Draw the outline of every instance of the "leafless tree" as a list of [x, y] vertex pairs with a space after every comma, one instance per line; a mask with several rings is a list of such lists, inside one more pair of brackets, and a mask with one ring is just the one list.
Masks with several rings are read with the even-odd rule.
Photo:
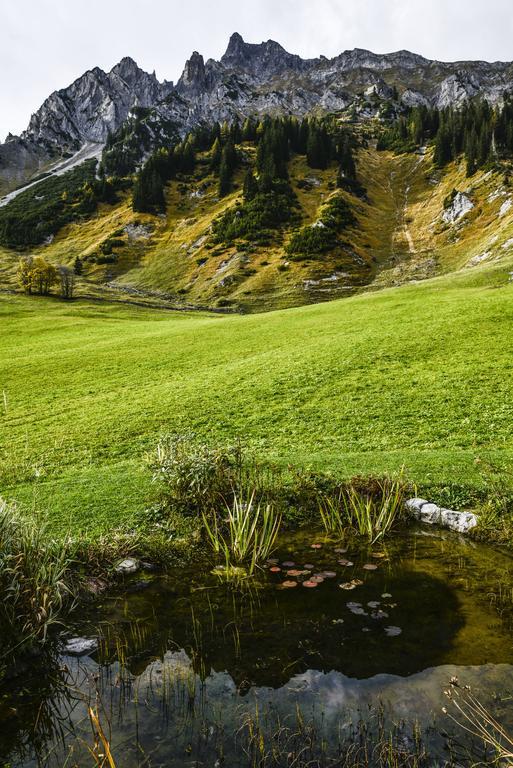
[[75, 287], [75, 275], [73, 270], [68, 267], [64, 266], [59, 266], [58, 270], [60, 279], [61, 291], [61, 297], [68, 300], [73, 298], [74, 291]]

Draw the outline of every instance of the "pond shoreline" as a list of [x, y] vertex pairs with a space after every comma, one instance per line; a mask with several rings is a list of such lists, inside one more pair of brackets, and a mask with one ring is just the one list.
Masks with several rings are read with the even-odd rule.
[[[19, 680], [4, 681], [5, 700], [20, 715], [11, 714], [12, 750], [18, 745], [16, 732], [30, 733], [27, 723], [39, 722], [39, 711], [66, 713], [66, 743], [49, 729], [46, 733], [56, 766], [61, 766], [71, 744], [76, 766], [88, 740], [88, 707], [100, 718], [118, 768], [135, 767], [138, 747], [155, 749], [156, 764], [186, 765], [185, 760], [204, 760], [221, 750], [231, 766], [246, 768], [239, 745], [250, 727], [267, 743], [287, 726], [287, 743], [295, 737], [298, 751], [310, 744], [314, 752], [305, 765], [315, 765], [324, 738], [330, 755], [351, 754], [364, 729], [369, 752], [379, 748], [384, 733], [397, 752], [395, 766], [428, 766], [444, 752], [451, 724], [457, 740], [459, 730], [443, 714], [446, 687], [463, 696], [468, 683], [506, 728], [512, 727], [507, 695], [513, 690], [512, 603], [506, 599], [508, 584], [513, 582], [513, 559], [458, 533], [416, 523], [401, 527], [385, 541], [372, 545], [356, 536], [342, 542], [311, 527], [281, 534], [272, 557], [243, 582], [224, 579], [214, 567], [220, 558], [197, 543], [157, 570], [143, 560], [138, 571], [129, 556], [104, 591], [80, 604], [56, 639], [56, 658], [26, 660], [23, 680], [24, 704], [18, 696]], [[50, 692], [42, 696], [40, 665], [51, 672]], [[304, 569], [317, 576], [315, 588], [303, 589]], [[16, 768], [33, 768], [28, 755], [10, 763]], [[371, 764], [354, 760], [349, 768], [368, 768]], [[419, 747], [418, 764], [405, 759]], [[289, 579], [297, 580], [296, 589], [282, 588]], [[295, 731], [295, 712], [304, 726]], [[472, 766], [466, 759], [453, 765]], [[204, 741], [203, 732], [216, 738]]]

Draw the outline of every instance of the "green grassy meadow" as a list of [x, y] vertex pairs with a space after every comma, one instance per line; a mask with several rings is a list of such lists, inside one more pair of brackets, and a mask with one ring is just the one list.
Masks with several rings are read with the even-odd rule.
[[0, 299], [0, 495], [49, 516], [54, 531], [102, 533], [140, 521], [156, 495], [143, 459], [163, 431], [194, 431], [202, 438], [228, 441], [239, 436], [261, 457], [278, 463], [334, 471], [344, 476], [398, 471], [404, 464], [408, 477], [422, 489], [451, 482], [477, 488], [482, 481], [476, 457], [503, 463], [513, 460], [513, 286], [504, 270], [487, 268], [328, 303], [258, 315], [225, 316], [152, 310], [132, 306], [3, 295]]

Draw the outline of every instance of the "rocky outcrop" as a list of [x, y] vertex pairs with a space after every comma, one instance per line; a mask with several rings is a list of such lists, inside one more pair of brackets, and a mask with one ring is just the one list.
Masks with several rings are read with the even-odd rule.
[[363, 49], [348, 50], [331, 59], [322, 56], [312, 59], [304, 59], [287, 51], [273, 39], [257, 44], [245, 42], [239, 33], [231, 36], [226, 52], [219, 61], [209, 59], [206, 63], [199, 52], [192, 53], [177, 84], [158, 81], [155, 75], [146, 73], [130, 58], [124, 58], [108, 73], [98, 68], [88, 71], [68, 87], [52, 94], [32, 117], [26, 131], [19, 137], [12, 137], [0, 147], [0, 186], [12, 186], [49, 167], [65, 153], [75, 152], [86, 142], [103, 142], [127, 120], [135, 107], [152, 108], [156, 120], [175, 124], [182, 135], [201, 122], [221, 121], [268, 113], [303, 115], [317, 109], [335, 112], [353, 106], [362, 117], [380, 114], [380, 103], [397, 100], [397, 108], [421, 104], [439, 106], [458, 105], [479, 94], [495, 105], [513, 88], [513, 65], [509, 63], [466, 62], [448, 63], [433, 61], [404, 50], [389, 54], [376, 54]]
[[451, 203], [442, 214], [443, 221], [448, 224], [453, 224], [461, 219], [474, 208], [474, 204], [470, 198], [464, 193], [458, 191]]
[[96, 638], [75, 637], [67, 640], [62, 651], [66, 655], [80, 657], [89, 655], [95, 652], [98, 647], [98, 642]]

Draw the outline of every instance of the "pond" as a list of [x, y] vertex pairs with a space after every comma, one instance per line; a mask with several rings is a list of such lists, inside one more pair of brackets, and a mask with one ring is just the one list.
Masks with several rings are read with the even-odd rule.
[[[505, 554], [446, 532], [413, 528], [372, 549], [358, 541], [338, 543], [305, 531], [283, 537], [270, 563], [250, 579], [235, 581], [213, 574], [211, 562], [160, 576], [139, 572], [99, 601], [66, 630], [74, 636], [99, 637], [99, 648], [88, 657], [60, 656], [55, 665], [27, 674], [19, 687], [0, 698], [0, 763], [14, 767], [96, 765], [89, 751], [94, 741], [88, 706], [99, 716], [117, 768], [141, 766], [229, 766], [402, 765], [415, 766], [470, 765], [472, 759], [487, 759], [481, 741], [462, 729], [449, 715], [460, 715], [444, 694], [452, 677], [469, 687], [492, 715], [513, 734], [513, 560]], [[391, 742], [400, 762], [388, 764], [383, 755]]]

